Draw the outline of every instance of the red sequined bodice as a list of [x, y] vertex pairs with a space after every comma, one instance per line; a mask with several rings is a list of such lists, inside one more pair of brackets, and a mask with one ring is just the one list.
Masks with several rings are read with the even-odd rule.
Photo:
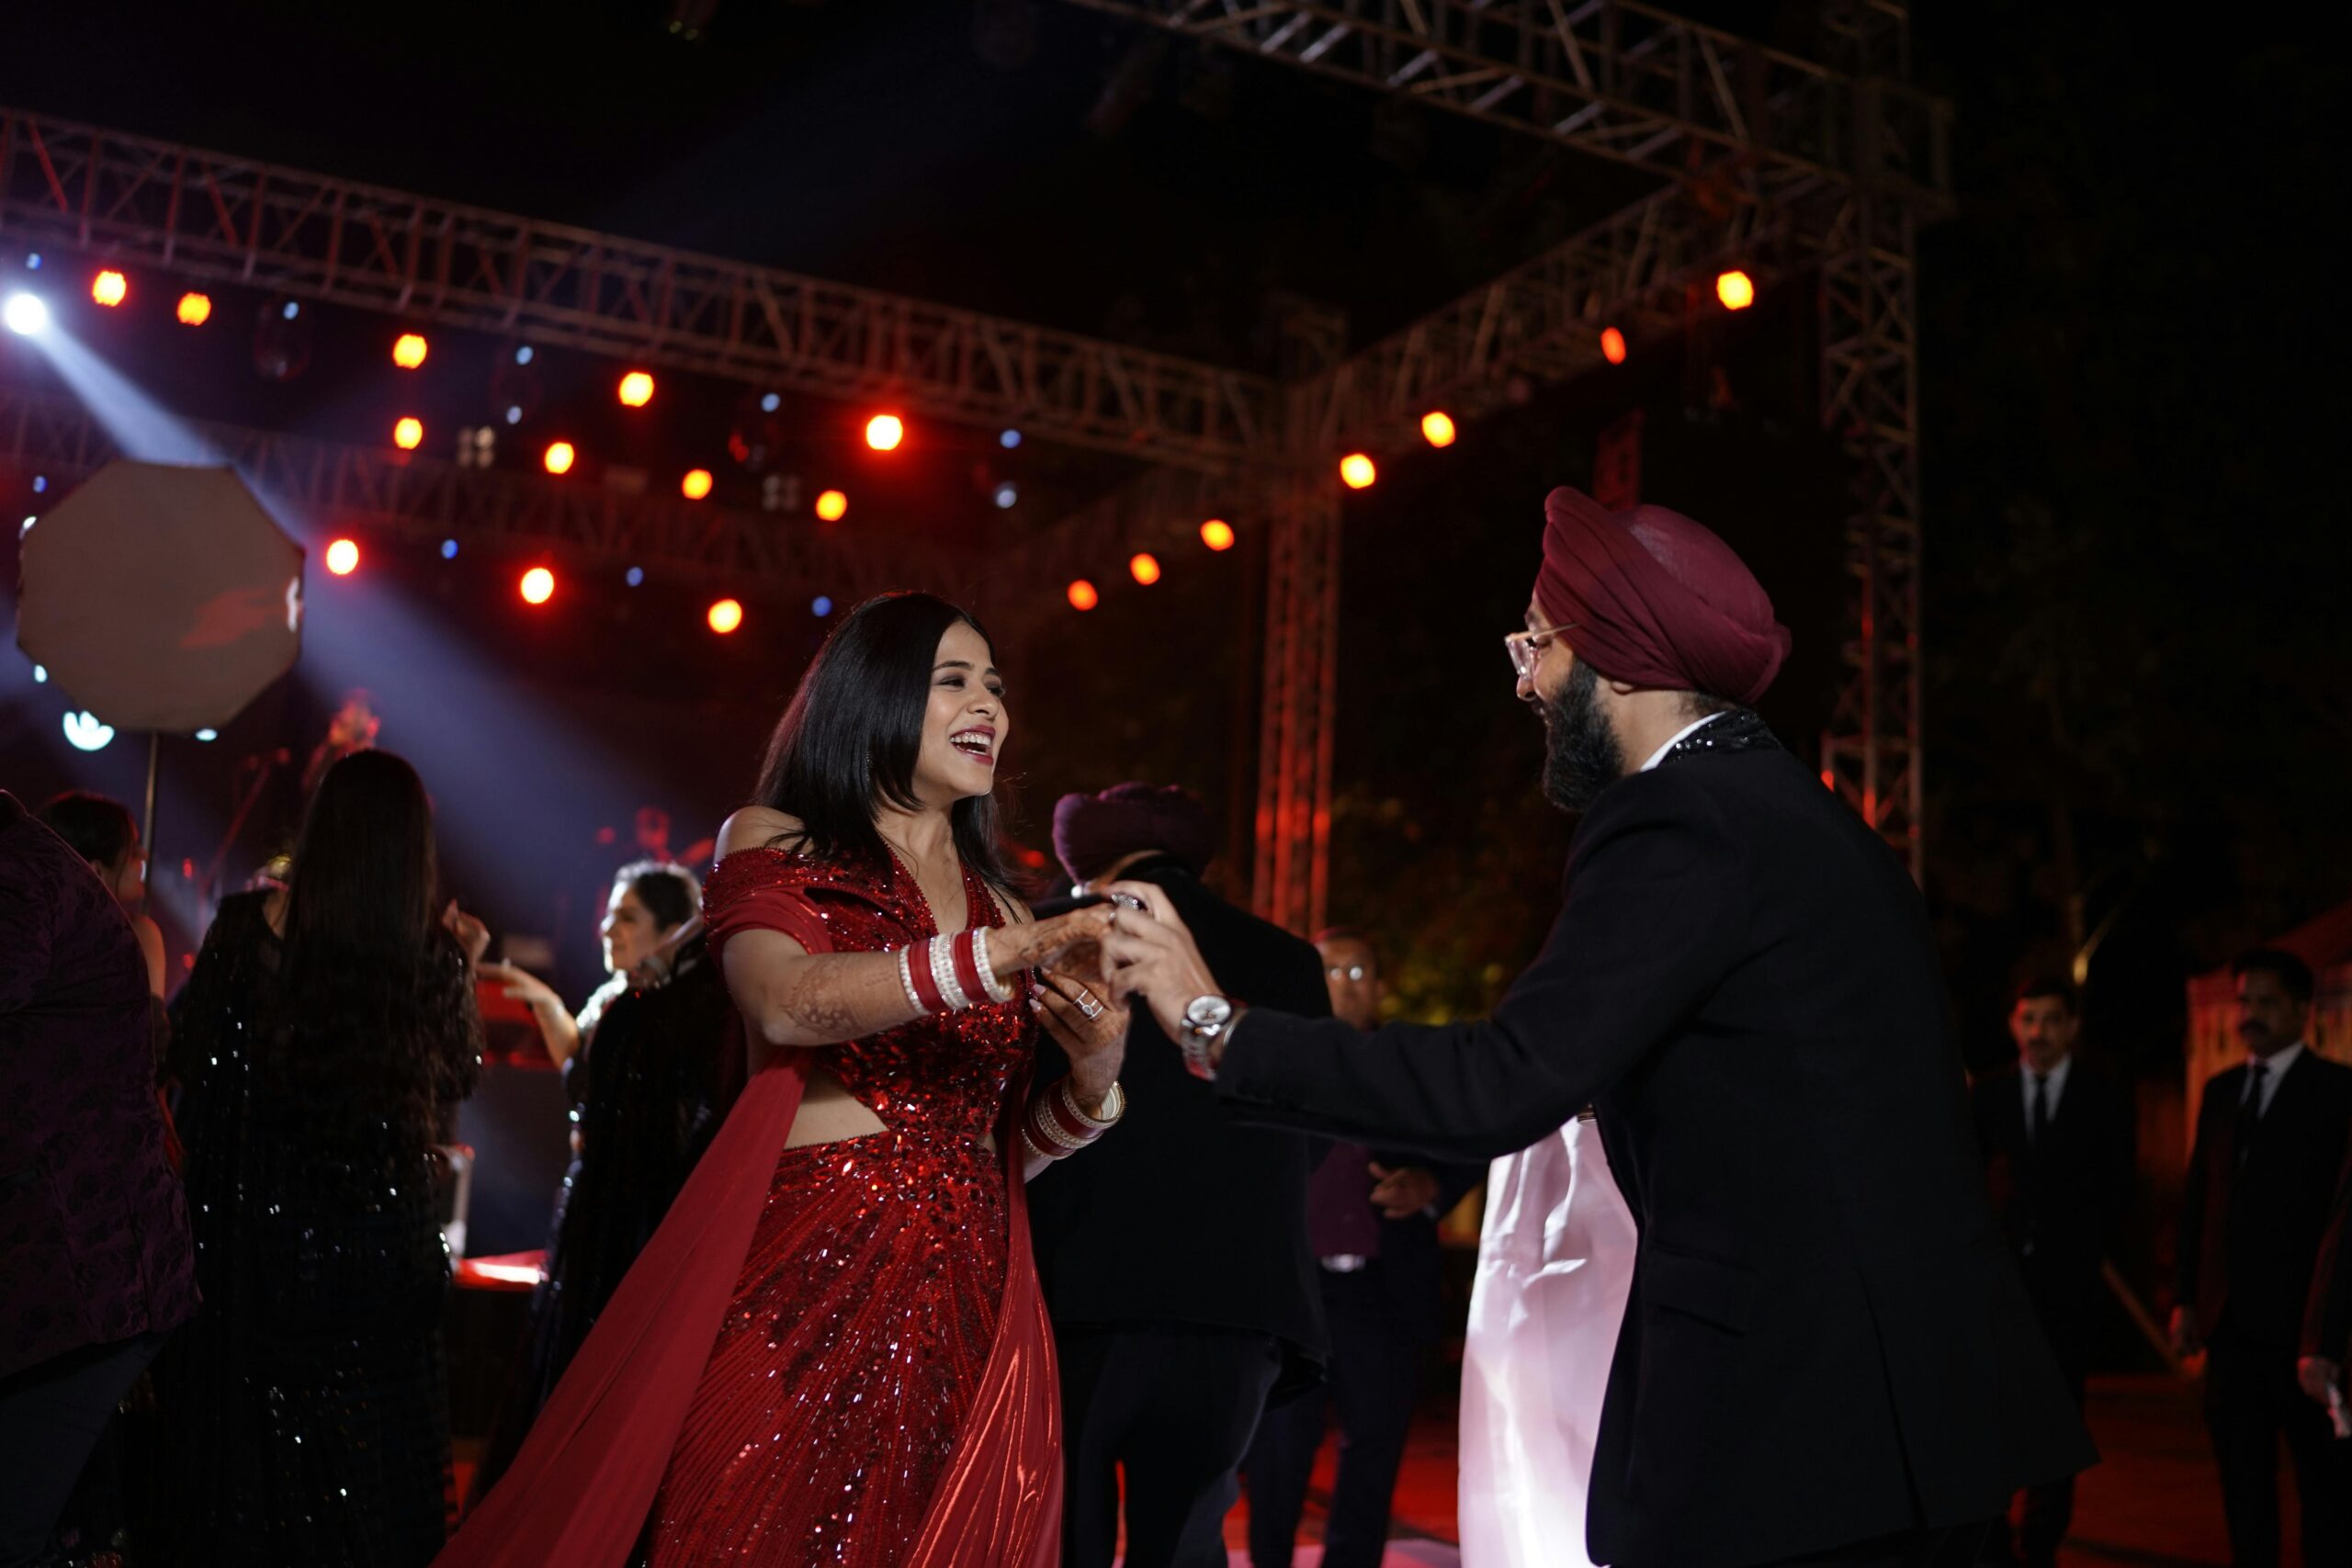
[[[1012, 1079], [1026, 1068], [1034, 1050], [1033, 1019], [1025, 1004], [1025, 976], [1015, 982], [1015, 1000], [928, 1019], [824, 1050], [820, 1065], [892, 1130], [978, 1138], [991, 1130]], [[919, 884], [892, 856], [887, 867], [848, 866], [771, 848], [731, 853], [716, 867], [704, 897], [712, 908], [772, 892], [797, 894], [822, 921], [833, 953], [892, 951], [934, 934], [939, 930]], [[1001, 926], [1001, 909], [983, 881], [967, 867], [963, 877], [971, 926]]]

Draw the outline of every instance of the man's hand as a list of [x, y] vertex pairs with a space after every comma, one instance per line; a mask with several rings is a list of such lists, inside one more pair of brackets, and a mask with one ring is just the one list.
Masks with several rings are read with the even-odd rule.
[[[1123, 1004], [1135, 996], [1144, 997], [1155, 1020], [1172, 1040], [1181, 1036], [1185, 1010], [1196, 997], [1224, 994], [1204, 961], [1190, 932], [1166, 895], [1153, 884], [1118, 881], [1102, 890], [1141, 899], [1146, 912], [1118, 908], [1102, 943], [1103, 967], [1114, 998]], [[1221, 1040], [1212, 1056], [1221, 1053]]]
[[2319, 1356], [2304, 1356], [2298, 1361], [2298, 1380], [2305, 1394], [2324, 1406], [2328, 1404], [2329, 1391], [2342, 1382], [2345, 1369], [2339, 1363], [2329, 1358]]
[[2172, 1312], [2169, 1324], [2169, 1337], [2173, 1355], [2179, 1359], [2185, 1359], [2199, 1353], [2203, 1348], [2190, 1309], [2185, 1305], [2177, 1305]]
[[1367, 1168], [1377, 1182], [1371, 1193], [1371, 1201], [1388, 1219], [1400, 1220], [1413, 1217], [1432, 1206], [1440, 1195], [1440, 1183], [1432, 1171], [1420, 1167], [1404, 1167], [1392, 1170], [1374, 1161]]

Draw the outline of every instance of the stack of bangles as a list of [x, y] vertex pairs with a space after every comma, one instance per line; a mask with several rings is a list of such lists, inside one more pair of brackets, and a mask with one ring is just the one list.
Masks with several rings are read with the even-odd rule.
[[1101, 1116], [1089, 1116], [1080, 1107], [1067, 1076], [1032, 1100], [1022, 1129], [1023, 1150], [1032, 1159], [1058, 1160], [1084, 1148], [1115, 1124], [1124, 1111], [1124, 1090], [1114, 1083], [1103, 1100]]
[[1013, 1000], [1012, 989], [997, 977], [987, 952], [988, 931], [983, 927], [947, 937], [930, 938], [899, 950], [896, 954], [899, 976], [909, 1002], [922, 1017], [959, 1010], [989, 1002], [1003, 1003]]

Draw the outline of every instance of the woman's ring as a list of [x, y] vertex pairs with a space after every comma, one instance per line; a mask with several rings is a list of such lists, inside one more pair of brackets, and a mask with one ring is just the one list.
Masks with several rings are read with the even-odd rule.
[[1139, 913], [1148, 913], [1148, 905], [1139, 896], [1122, 892], [1111, 892], [1107, 897], [1116, 906]]

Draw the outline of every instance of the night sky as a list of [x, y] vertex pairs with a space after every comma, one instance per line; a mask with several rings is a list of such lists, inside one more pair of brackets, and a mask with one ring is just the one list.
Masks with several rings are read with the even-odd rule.
[[[1924, 240], [1930, 894], [1971, 1057], [1997, 1055], [2000, 990], [2019, 966], [2064, 956], [2068, 899], [2108, 931], [2092, 974], [2100, 1048], [2150, 1077], [2177, 1072], [2181, 978], [2352, 895], [2343, 598], [2352, 568], [2336, 496], [2344, 329], [2335, 288], [2341, 64], [2279, 30], [2167, 36], [2137, 12], [1997, 3], [1922, 7], [1914, 44], [1920, 79], [1956, 102], [1959, 213]], [[1059, 4], [723, 0], [697, 40], [672, 35], [664, 0], [380, 7], [184, 2], [11, 9], [0, 18], [0, 99], [17, 106], [1271, 370], [1271, 298], [1283, 289], [1345, 308], [1358, 344], [1403, 323], [1643, 193], [1643, 176], [1518, 137], [1134, 30]], [[1645, 413], [1645, 494], [1713, 525], [1753, 560], [1799, 640], [1767, 716], [1809, 752], [1836, 685], [1841, 458], [1813, 424], [1811, 292], [1803, 279], [1646, 364], [1532, 395], [1440, 453], [1400, 454], [1347, 513], [1333, 915], [1383, 937], [1408, 1010], [1427, 1017], [1484, 1006], [1543, 934], [1569, 827], [1535, 795], [1539, 739], [1496, 645], [1526, 601], [1545, 488], [1589, 479], [1595, 430], [1632, 407]], [[747, 791], [763, 733], [824, 627], [804, 603], [764, 606], [728, 642], [699, 630], [695, 594], [586, 584], [554, 615], [525, 618], [488, 567], [383, 551], [346, 599], [347, 662], [265, 697], [211, 753], [168, 748], [164, 860], [207, 853], [234, 793], [233, 756], [313, 744], [336, 688], [364, 678], [440, 796], [454, 881], [509, 930], [548, 933], [581, 964], [585, 908], [640, 803], [670, 808], [684, 848]], [[1178, 561], [1150, 592], [1114, 580], [1124, 552], [1106, 550], [1102, 612], [1053, 617], [1060, 583], [992, 586], [982, 613], [1007, 615], [1031, 844], [1056, 794], [1137, 775], [1190, 784], [1247, 828], [1258, 611], [1248, 548]], [[429, 380], [401, 386], [382, 356], [390, 321], [324, 311], [311, 367], [292, 384], [253, 375], [243, 299], [202, 343], [109, 321], [107, 355], [176, 410], [367, 444], [418, 398], [437, 427], [488, 416], [502, 344], [437, 333]], [[1005, 541], [1122, 480], [1117, 463], [1028, 446], [1008, 457], [981, 432], [919, 429], [915, 459], [887, 469], [855, 450], [854, 409], [795, 400], [782, 468], [861, 496], [857, 524], [912, 551], [944, 529]], [[535, 435], [566, 423], [595, 463], [710, 464], [740, 504], [759, 481], [716, 460], [744, 389], [669, 378], [657, 422], [628, 423], [608, 407], [609, 364], [549, 354], [503, 463], [527, 463]], [[54, 701], [12, 662], [0, 684], [0, 748], [20, 795], [77, 782], [135, 795], [140, 761], [126, 745], [84, 760], [58, 743]], [[1699, 14], [1804, 52], [1810, 7], [1758, 3]], [[542, 716], [521, 744], [484, 749], [476, 736], [526, 709]], [[40, 385], [40, 364], [0, 346], [0, 379]], [[1010, 479], [1023, 500], [1000, 516], [986, 497]]]

